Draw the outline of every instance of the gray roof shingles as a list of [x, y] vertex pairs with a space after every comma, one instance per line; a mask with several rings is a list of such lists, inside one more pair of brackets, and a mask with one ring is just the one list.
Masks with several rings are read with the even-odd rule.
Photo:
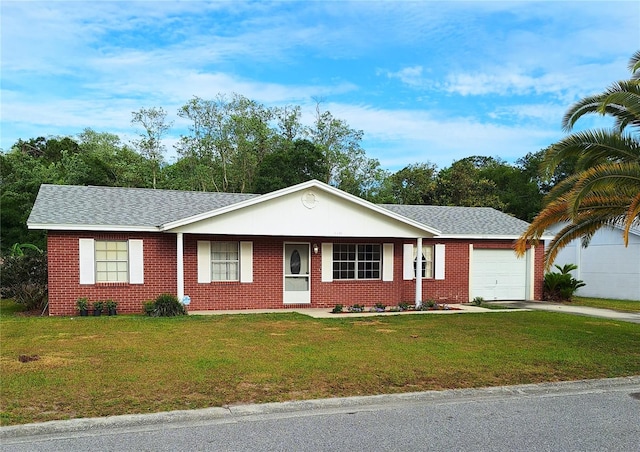
[[[28, 221], [29, 224], [47, 225], [112, 226], [143, 228], [156, 228], [167, 223], [212, 211], [250, 199], [261, 195], [129, 188], [87, 186], [45, 185], [41, 187]], [[491, 208], [477, 207], [426, 206], [408, 205], [391, 205], [385, 204], [380, 207], [430, 227], [440, 230], [443, 235], [478, 236], [502, 236], [517, 237], [527, 228], [528, 223]]]
[[158, 227], [166, 223], [190, 217], [199, 214], [219, 209], [251, 198], [258, 195], [147, 189], [87, 186], [42, 185], [27, 223], [33, 224], [68, 225], [92, 225], [144, 227]]
[[440, 230], [443, 235], [482, 236], [519, 236], [527, 229], [529, 223], [489, 207], [466, 207], [419, 205], [391, 205], [387, 204], [380, 206], [395, 213]]

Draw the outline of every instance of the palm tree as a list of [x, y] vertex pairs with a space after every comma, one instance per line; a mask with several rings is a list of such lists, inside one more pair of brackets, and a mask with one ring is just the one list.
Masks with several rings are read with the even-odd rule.
[[549, 268], [560, 250], [576, 238], [583, 238], [583, 246], [587, 246], [594, 233], [601, 228], [607, 226], [623, 228], [623, 238], [627, 246], [630, 229], [640, 227], [640, 50], [630, 58], [629, 68], [632, 74], [631, 79], [614, 83], [604, 93], [586, 97], [570, 107], [563, 119], [563, 128], [569, 132], [579, 118], [590, 113], [612, 116], [615, 122], [611, 129], [591, 130], [573, 133], [549, 148], [543, 162], [543, 170], [553, 173], [554, 169], [566, 159], [577, 159], [576, 172], [556, 185], [545, 198], [543, 210], [537, 215], [529, 227], [516, 243], [515, 250], [520, 255], [524, 254], [528, 244], [538, 244], [546, 229], [558, 223], [567, 224], [552, 240], [545, 253], [545, 266]]

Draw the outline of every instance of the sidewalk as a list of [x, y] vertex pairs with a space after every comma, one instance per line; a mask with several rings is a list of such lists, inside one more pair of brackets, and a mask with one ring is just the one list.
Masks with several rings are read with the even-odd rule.
[[189, 315], [225, 315], [248, 314], [283, 313], [297, 313], [318, 319], [337, 318], [368, 317], [379, 316], [402, 315], [429, 315], [433, 314], [440, 315], [445, 315], [467, 313], [494, 312], [511, 312], [525, 310], [529, 309], [507, 307], [504, 309], [488, 309], [476, 306], [467, 303], [465, 304], [448, 304], [451, 310], [413, 311], [391, 312], [380, 313], [380, 312], [342, 313], [335, 314], [331, 312], [331, 308], [300, 308], [288, 309], [224, 310], [196, 311], [189, 311]]

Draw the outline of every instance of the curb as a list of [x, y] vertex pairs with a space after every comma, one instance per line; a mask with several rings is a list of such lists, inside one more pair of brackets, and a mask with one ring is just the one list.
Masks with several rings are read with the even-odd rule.
[[0, 439], [16, 438], [26, 436], [55, 434], [87, 431], [98, 427], [112, 429], [138, 427], [161, 424], [165, 427], [187, 423], [226, 419], [231, 420], [244, 417], [289, 413], [295, 414], [304, 411], [321, 411], [371, 410], [402, 405], [430, 403], [459, 403], [471, 400], [486, 400], [516, 397], [549, 397], [588, 392], [604, 392], [614, 390], [640, 390], [640, 376], [635, 376], [593, 380], [584, 380], [554, 383], [542, 383], [481, 388], [451, 389], [447, 390], [323, 399], [260, 404], [237, 405], [191, 410], [181, 410], [148, 414], [120, 415], [116, 416], [53, 421], [4, 427], [0, 427]]

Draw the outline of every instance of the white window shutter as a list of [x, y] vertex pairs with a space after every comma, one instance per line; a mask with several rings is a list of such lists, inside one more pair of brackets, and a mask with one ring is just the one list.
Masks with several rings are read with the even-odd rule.
[[383, 244], [382, 281], [393, 281], [394, 265], [394, 243], [386, 243]]
[[249, 241], [240, 242], [240, 283], [253, 283], [253, 243]]
[[143, 249], [143, 240], [137, 239], [132, 239], [128, 241], [129, 251], [129, 284], [144, 284], [144, 272]]
[[435, 276], [434, 274], [436, 280], [441, 280], [445, 279], [445, 244], [435, 244], [435, 254], [434, 258], [435, 262]]
[[197, 241], [197, 256], [198, 270], [197, 268], [198, 283], [211, 283], [211, 245], [209, 241]]
[[95, 284], [95, 252], [94, 239], [79, 239], [79, 274], [80, 284]]
[[415, 278], [414, 263], [414, 248], [415, 248], [413, 244], [403, 244], [403, 280], [411, 280]]
[[321, 254], [322, 260], [322, 279], [321, 277], [322, 282], [333, 282], [333, 243], [322, 243], [322, 256]]

